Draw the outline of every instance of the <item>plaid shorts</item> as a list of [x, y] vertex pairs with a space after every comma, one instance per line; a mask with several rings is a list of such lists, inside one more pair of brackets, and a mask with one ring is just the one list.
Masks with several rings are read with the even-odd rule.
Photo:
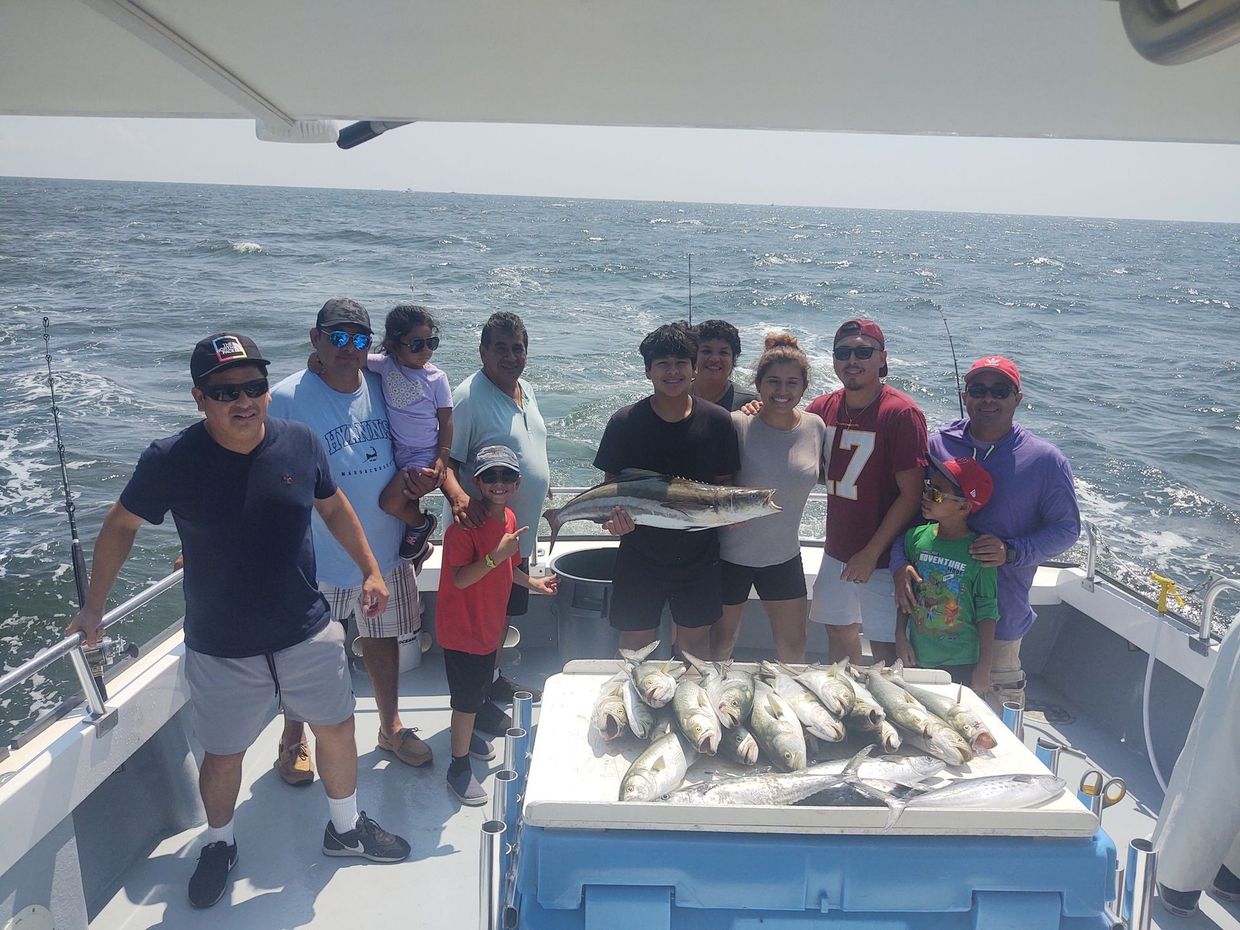
[[384, 613], [377, 617], [368, 617], [359, 609], [363, 586], [337, 587], [324, 582], [318, 587], [328, 603], [332, 619], [343, 623], [353, 616], [359, 636], [369, 638], [395, 638], [412, 634], [420, 630], [421, 624], [420, 603], [415, 574], [409, 561], [401, 560], [384, 578], [390, 596]]

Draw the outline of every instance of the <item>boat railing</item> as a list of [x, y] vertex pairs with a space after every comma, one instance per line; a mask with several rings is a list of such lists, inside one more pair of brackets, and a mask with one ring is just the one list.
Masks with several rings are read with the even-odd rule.
[[[0, 697], [59, 659], [69, 656], [79, 681], [87, 708], [87, 718], [95, 727], [97, 736], [106, 732], [116, 724], [116, 712], [107, 707], [103, 689], [92, 670], [84, 648], [86, 640], [81, 633], [74, 633], [38, 653], [0, 678]], [[101, 632], [129, 616], [181, 582], [183, 577], [183, 569], [179, 569], [152, 584], [104, 615], [101, 624]]]

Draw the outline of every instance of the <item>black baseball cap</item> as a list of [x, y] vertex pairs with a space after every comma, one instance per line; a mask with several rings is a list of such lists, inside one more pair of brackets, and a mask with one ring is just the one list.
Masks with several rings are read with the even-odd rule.
[[367, 311], [358, 301], [345, 297], [328, 299], [319, 312], [316, 321], [316, 328], [323, 328], [343, 324], [353, 324], [363, 327], [366, 333], [373, 334], [369, 315]]
[[197, 385], [214, 372], [242, 364], [254, 364], [262, 366], [265, 375], [269, 362], [263, 357], [255, 342], [247, 336], [234, 333], [217, 333], [198, 342], [192, 352], [190, 369], [193, 382]]

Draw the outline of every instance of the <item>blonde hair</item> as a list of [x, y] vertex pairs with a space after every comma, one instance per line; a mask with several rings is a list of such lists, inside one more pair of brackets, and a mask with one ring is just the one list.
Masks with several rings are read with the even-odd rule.
[[766, 335], [764, 343], [764, 350], [755, 365], [754, 383], [756, 387], [772, 365], [780, 363], [791, 363], [799, 367], [805, 384], [809, 384], [810, 368], [808, 358], [800, 348], [796, 337], [787, 332], [773, 332]]

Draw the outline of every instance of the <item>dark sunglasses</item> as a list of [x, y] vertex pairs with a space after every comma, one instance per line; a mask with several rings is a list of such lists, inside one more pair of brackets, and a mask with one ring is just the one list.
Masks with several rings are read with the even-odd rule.
[[402, 342], [398, 340], [398, 344], [415, 353], [422, 351], [424, 347], [432, 351], [437, 350], [440, 344], [440, 339], [437, 335], [426, 338], [415, 338], [411, 339], [407, 342]]
[[484, 484], [507, 483], [513, 483], [517, 481], [520, 476], [518, 472], [508, 468], [499, 467], [501, 468], [492, 468], [485, 471], [476, 476], [477, 481]]
[[926, 479], [923, 484], [923, 496], [935, 503], [941, 503], [945, 500], [965, 501], [965, 498], [951, 494], [947, 494], [934, 487], [930, 479]]
[[373, 338], [371, 334], [363, 333], [352, 334], [342, 330], [327, 330], [320, 327], [321, 332], [326, 333], [332, 345], [341, 349], [351, 342], [354, 348], [359, 351], [364, 351], [371, 345]]
[[851, 356], [855, 356], [858, 360], [869, 360], [877, 350], [873, 347], [867, 346], [839, 346], [834, 349], [833, 354], [836, 361], [847, 361]]
[[215, 401], [223, 403], [235, 402], [243, 393], [250, 398], [258, 398], [268, 393], [269, 383], [267, 378], [261, 378], [238, 384], [219, 384], [200, 388], [203, 394]]
[[974, 383], [967, 387], [966, 392], [971, 398], [978, 399], [985, 398], [988, 394], [995, 399], [1003, 400], [1014, 394], [1014, 388], [1008, 384], [998, 384], [989, 386], [981, 383]]

